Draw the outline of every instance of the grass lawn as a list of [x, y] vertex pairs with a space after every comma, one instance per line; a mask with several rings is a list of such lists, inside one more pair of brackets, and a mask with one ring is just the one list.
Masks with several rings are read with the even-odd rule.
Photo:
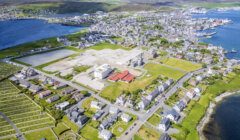
[[160, 123], [161, 119], [161, 117], [155, 114], [153, 114], [148, 120], [148, 122], [155, 126], [156, 126]]
[[19, 140], [15, 137], [12, 137], [8, 138], [4, 138], [0, 140]]
[[141, 139], [146, 140], [159, 140], [161, 134], [159, 134], [161, 133], [157, 131], [144, 125], [139, 129], [139, 130], [137, 134]]
[[136, 119], [136, 116], [131, 115], [133, 119], [129, 122], [127, 123], [121, 120], [117, 121], [113, 126], [112, 125], [110, 129], [113, 134], [117, 137], [121, 136], [121, 133], [122, 135], [125, 131], [126, 130], [127, 130], [129, 126], [131, 126]]
[[83, 101], [82, 105], [83, 109], [87, 110], [91, 108], [90, 107], [91, 102], [97, 100], [92, 97], [90, 97], [88, 98], [87, 99]]
[[87, 124], [80, 130], [80, 135], [86, 139], [91, 140], [100, 140], [100, 138], [98, 138], [98, 130], [95, 128]]
[[67, 116], [64, 116], [62, 120], [63, 122], [75, 132], [78, 132], [79, 127], [74, 123], [70, 120], [69, 119]]
[[184, 97], [185, 94], [183, 90], [182, 92], [179, 88], [178, 91], [172, 95], [166, 100], [165, 99], [164, 103], [170, 106], [172, 106], [176, 104], [182, 97]]
[[46, 138], [46, 140], [55, 140], [56, 139], [53, 133], [50, 128], [48, 129], [47, 129], [39, 131], [29, 133], [25, 134], [25, 138], [28, 140], [39, 140], [43, 138]]
[[1, 80], [15, 73], [20, 70], [21, 70], [21, 68], [13, 65], [1, 62], [0, 63], [0, 80]]
[[122, 82], [111, 83], [109, 86], [104, 89], [100, 95], [105, 98], [113, 102], [119, 96], [123, 90], [127, 90], [131, 92], [136, 90], [139, 89], [143, 89], [149, 85], [150, 85], [152, 81], [158, 77], [160, 75], [171, 78], [175, 80], [179, 79], [181, 77], [185, 74], [184, 72], [180, 71], [158, 64], [149, 63], [144, 66], [144, 69], [148, 71], [147, 75], [130, 83], [126, 83]]
[[215, 97], [227, 91], [235, 91], [240, 89], [240, 74], [237, 74], [236, 76], [230, 79], [228, 83], [224, 82], [224, 80], [219, 80], [214, 83], [214, 84], [209, 86], [206, 90], [201, 97], [199, 101], [192, 105], [191, 104], [192, 108], [189, 112], [187, 116], [188, 117], [185, 117], [181, 124], [175, 127], [179, 128], [180, 132], [179, 134], [175, 134], [172, 136], [176, 139], [181, 140], [198, 140], [199, 138], [196, 128], [199, 122], [202, 118], [204, 116], [205, 112], [208, 107], [211, 100], [214, 100]]
[[163, 64], [164, 64], [174, 67], [181, 69], [185, 71], [189, 71], [188, 72], [196, 70], [202, 68], [202, 65], [200, 64], [195, 63], [181, 59], [173, 58], [167, 58], [161, 61]]
[[157, 64], [149, 63], [144, 66], [144, 67], [148, 72], [150, 74], [155, 77], [157, 77], [159, 75], [165, 76], [166, 77], [171, 78], [175, 80], [177, 80], [182, 77], [185, 73], [181, 71], [170, 68], [163, 65]]
[[101, 50], [106, 49], [110, 49], [114, 50], [119, 49], [130, 50], [131, 48], [124, 47], [119, 45], [112, 44], [105, 42], [106, 43], [101, 43], [91, 47], [88, 49]]
[[63, 132], [69, 129], [63, 122], [61, 122], [57, 124], [57, 127], [54, 127], [53, 130], [58, 136]]
[[121, 136], [122, 133], [128, 128], [128, 124], [122, 121], [118, 121], [120, 122], [115, 123], [112, 127], [111, 131], [114, 135], [118, 137]]
[[136, 135], [134, 135], [133, 140], [143, 140], [140, 136]]

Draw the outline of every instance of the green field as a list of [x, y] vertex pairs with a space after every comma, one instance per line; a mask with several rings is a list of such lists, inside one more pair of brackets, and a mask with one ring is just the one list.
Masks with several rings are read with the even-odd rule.
[[150, 85], [152, 81], [156, 79], [159, 75], [177, 80], [182, 77], [185, 73], [181, 71], [170, 68], [160, 64], [147, 63], [144, 67], [145, 70], [147, 70], [147, 74], [143, 77], [132, 82], [128, 84], [129, 83], [119, 82], [111, 83], [109, 86], [104, 89], [100, 95], [105, 98], [111, 101], [115, 101], [116, 98], [120, 95], [123, 90], [126, 90], [132, 92], [138, 89], [143, 89], [149, 85]]
[[[23, 94], [19, 94], [20, 91], [13, 85], [7, 80], [0, 82], [0, 111], [4, 113], [8, 118], [10, 118], [13, 123], [17, 126], [20, 131], [25, 132], [32, 130], [35, 130], [43, 128], [50, 127], [54, 126], [55, 122], [49, 115], [41, 111], [41, 108], [31, 101], [27, 96]], [[0, 136], [4, 136], [15, 133], [12, 128], [5, 120], [1, 119], [0, 122], [1, 126], [0, 131]]]
[[133, 140], [143, 140], [140, 136], [136, 135], [134, 135]]
[[70, 120], [69, 119], [67, 116], [64, 116], [62, 120], [64, 123], [76, 133], [78, 132], [79, 128], [75, 123]]
[[21, 70], [21, 68], [16, 66], [1, 62], [0, 63], [0, 81], [4, 78], [5, 78], [15, 73], [20, 70]]
[[151, 124], [155, 126], [157, 126], [160, 122], [161, 121], [161, 117], [159, 115], [155, 114], [153, 114], [147, 121]]
[[131, 48], [124, 47], [119, 45], [112, 44], [105, 42], [107, 43], [101, 43], [91, 47], [88, 49], [101, 50], [106, 49], [110, 49], [114, 50], [119, 49], [130, 50]]
[[93, 127], [88, 124], [86, 124], [80, 131], [80, 135], [84, 138], [90, 140], [100, 140], [100, 138], [98, 138], [98, 130], [97, 129]]
[[51, 129], [49, 128], [47, 129], [38, 131], [27, 133], [25, 134], [25, 138], [28, 140], [42, 140], [40, 139], [45, 138], [47, 140], [56, 140], [56, 138], [53, 133]]
[[58, 123], [56, 127], [53, 128], [53, 131], [57, 134], [55, 135], [59, 136], [65, 131], [70, 129], [62, 122], [61, 122], [59, 123]]
[[159, 140], [161, 134], [159, 134], [161, 133], [153, 129], [148, 127], [145, 125], [143, 125], [139, 130], [137, 134], [135, 135], [139, 136], [142, 140]]
[[206, 90], [201, 97], [199, 101], [192, 105], [190, 112], [188, 112], [187, 117], [185, 117], [181, 124], [176, 126], [180, 131], [180, 133], [178, 134], [173, 135], [173, 137], [179, 140], [198, 140], [199, 138], [196, 128], [199, 122], [205, 114], [205, 112], [209, 105], [210, 101], [214, 100], [215, 97], [227, 91], [235, 91], [240, 89], [240, 74], [238, 74], [234, 76], [235, 77], [230, 76], [231, 78], [227, 80], [229, 81], [221, 80], [217, 80], [214, 84], [209, 86]]
[[173, 58], [168, 58], [161, 60], [162, 63], [176, 68], [177, 68], [188, 72], [197, 70], [198, 69], [202, 68], [202, 65], [200, 64], [195, 63], [181, 59]]

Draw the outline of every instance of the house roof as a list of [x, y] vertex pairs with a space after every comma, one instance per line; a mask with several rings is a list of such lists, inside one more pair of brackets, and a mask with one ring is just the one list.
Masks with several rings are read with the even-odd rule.
[[170, 124], [170, 120], [167, 118], [163, 118], [160, 123], [160, 124], [169, 125]]
[[160, 138], [159, 140], [170, 140], [171, 138], [170, 137], [167, 133], [163, 133]]

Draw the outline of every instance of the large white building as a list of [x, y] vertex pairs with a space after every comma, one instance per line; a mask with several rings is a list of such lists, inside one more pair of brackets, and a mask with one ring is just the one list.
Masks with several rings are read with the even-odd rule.
[[104, 64], [100, 66], [95, 69], [94, 73], [94, 77], [99, 79], [103, 79], [107, 77], [112, 71], [112, 69], [110, 65], [108, 64]]

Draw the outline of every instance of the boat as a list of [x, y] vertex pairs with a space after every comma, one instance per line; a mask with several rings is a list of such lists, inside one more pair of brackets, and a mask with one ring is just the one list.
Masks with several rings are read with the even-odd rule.
[[228, 53], [237, 53], [237, 52], [234, 48]]

